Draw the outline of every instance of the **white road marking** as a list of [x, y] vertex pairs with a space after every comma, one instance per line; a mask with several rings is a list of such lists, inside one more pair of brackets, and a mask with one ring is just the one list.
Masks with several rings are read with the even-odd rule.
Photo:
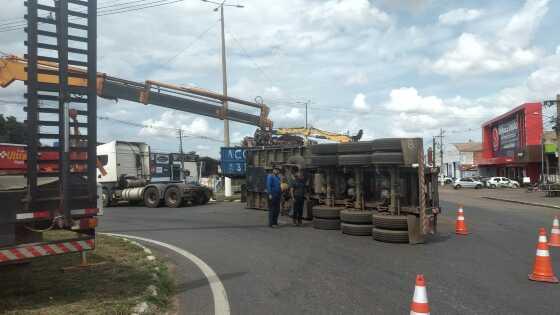
[[101, 234], [125, 238], [134, 239], [161, 246], [171, 250], [188, 259], [200, 269], [209, 282], [212, 293], [215, 312], [216, 315], [230, 315], [230, 306], [225, 288], [218, 276], [211, 267], [202, 260], [193, 254], [176, 246], [150, 239], [129, 235], [109, 233], [101, 233]]

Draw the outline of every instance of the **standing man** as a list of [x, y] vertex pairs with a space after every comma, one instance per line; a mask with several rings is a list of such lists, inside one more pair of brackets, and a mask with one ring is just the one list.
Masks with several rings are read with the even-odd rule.
[[271, 227], [278, 226], [278, 219], [280, 208], [281, 194], [281, 186], [278, 167], [274, 167], [272, 173], [267, 176], [266, 185], [266, 191], [268, 195], [268, 202], [269, 220], [268, 224], [270, 228]]
[[305, 197], [306, 189], [306, 185], [304, 177], [301, 171], [292, 182], [291, 189], [291, 196], [294, 201], [293, 206], [293, 221], [294, 225], [302, 226], [303, 209]]

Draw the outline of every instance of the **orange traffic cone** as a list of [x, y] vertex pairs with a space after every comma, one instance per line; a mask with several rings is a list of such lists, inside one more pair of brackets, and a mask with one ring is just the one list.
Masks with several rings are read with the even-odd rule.
[[418, 274], [416, 278], [415, 288], [412, 302], [411, 307], [410, 315], [429, 315], [430, 313], [425, 282], [423, 274]]
[[551, 233], [550, 240], [548, 244], [549, 246], [560, 247], [560, 225], [559, 220], [557, 216], [556, 215], [553, 221], [553, 225], [551, 229]]
[[456, 226], [456, 234], [462, 235], [466, 235], [469, 234], [467, 226], [465, 222], [464, 214], [462, 205], [461, 207], [460, 205], [457, 213]]
[[539, 233], [539, 237], [533, 271], [533, 273], [529, 275], [529, 279], [535, 281], [548, 282], [553, 283], [557, 283], [560, 281], [555, 276], [553, 272], [552, 267], [547, 241], [546, 233], [544, 228], [540, 228]]

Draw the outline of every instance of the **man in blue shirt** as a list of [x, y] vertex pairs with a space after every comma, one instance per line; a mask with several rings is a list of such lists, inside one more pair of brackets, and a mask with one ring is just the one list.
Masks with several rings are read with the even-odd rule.
[[268, 195], [268, 203], [269, 219], [268, 223], [269, 227], [278, 226], [278, 218], [280, 209], [281, 193], [281, 186], [279, 174], [279, 169], [276, 167], [274, 167], [272, 173], [267, 176], [266, 185], [266, 191]]

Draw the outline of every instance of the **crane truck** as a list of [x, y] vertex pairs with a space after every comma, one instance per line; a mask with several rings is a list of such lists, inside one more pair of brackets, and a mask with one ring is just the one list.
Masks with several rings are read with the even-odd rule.
[[[205, 90], [151, 81], [136, 82], [108, 76], [97, 72], [97, 0], [67, 0], [55, 1], [53, 5], [35, 0], [28, 0], [26, 4], [27, 36], [25, 44], [27, 51], [24, 58], [12, 56], [0, 58], [0, 86], [7, 87], [14, 81], [23, 81], [27, 87], [25, 92], [28, 133], [27, 145], [18, 149], [24, 155], [25, 173], [0, 176], [0, 203], [4, 206], [0, 210], [0, 264], [29, 260], [37, 257], [92, 250], [95, 246], [95, 229], [98, 215], [102, 213], [104, 192], [98, 182], [97, 166], [102, 166], [97, 157], [97, 97], [115, 100], [124, 100], [197, 114], [219, 119], [226, 119], [271, 130], [272, 123], [268, 118], [269, 109], [266, 105], [225, 96]], [[53, 229], [62, 229], [76, 232], [76, 237], [46, 242], [42, 240], [42, 232]], [[261, 110], [257, 115], [236, 110], [228, 110], [222, 105], [226, 102], [243, 105]], [[127, 191], [128, 186], [139, 185], [127, 176], [121, 176], [127, 187], [114, 192], [116, 196]], [[144, 189], [144, 194], [151, 194], [152, 189]]]

